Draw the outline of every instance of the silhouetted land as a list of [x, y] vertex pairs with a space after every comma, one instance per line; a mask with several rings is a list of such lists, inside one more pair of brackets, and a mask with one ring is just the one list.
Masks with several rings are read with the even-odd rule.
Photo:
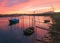
[[48, 16], [55, 13], [51, 12], [45, 12], [47, 13], [37, 14], [0, 14], [0, 17], [12, 17], [15, 16], [13, 17], [18, 16]]
[[[58, 32], [60, 32], [60, 11], [59, 13], [55, 13], [52, 15], [51, 16], [53, 19], [53, 21], [55, 25], [54, 26], [53, 25], [54, 29], [52, 27], [52, 30], [54, 30]], [[57, 33], [49, 31], [51, 32], [53, 41], [50, 43], [60, 43], [60, 33]]]

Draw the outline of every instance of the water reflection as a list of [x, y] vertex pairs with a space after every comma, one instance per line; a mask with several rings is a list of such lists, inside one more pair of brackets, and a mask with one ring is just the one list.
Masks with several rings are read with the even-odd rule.
[[[43, 39], [44, 40], [44, 38], [46, 35], [49, 35], [47, 30], [43, 30], [43, 29], [38, 28], [34, 26], [40, 26], [48, 29], [49, 28], [49, 24], [45, 24], [45, 23], [38, 23], [38, 22], [35, 22], [35, 21], [44, 22], [44, 20], [50, 20], [51, 25], [53, 22], [52, 22], [52, 18], [48, 16], [46, 17], [45, 16], [35, 16], [35, 19], [34, 18], [33, 16], [20, 16], [20, 17], [2, 17], [2, 18], [0, 18], [0, 43], [43, 43], [39, 41], [36, 41], [36, 39], [39, 39], [39, 40]], [[23, 31], [24, 29], [28, 28], [28, 27], [33, 26], [36, 28], [34, 30], [35, 30], [35, 33], [30, 36], [24, 36]], [[19, 19], [19, 23], [11, 26], [9, 26], [9, 19], [12, 19], [12, 18], [18, 18]], [[34, 20], [36, 20], [34, 21]]]

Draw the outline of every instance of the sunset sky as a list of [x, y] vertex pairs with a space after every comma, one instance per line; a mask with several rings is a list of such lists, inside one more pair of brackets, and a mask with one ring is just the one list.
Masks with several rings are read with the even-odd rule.
[[19, 13], [17, 14], [22, 13], [33, 13], [33, 11], [35, 11], [39, 13], [42, 12], [46, 12], [52, 10], [54, 8], [55, 13], [56, 12], [60, 12], [60, 0], [0, 0], [0, 14], [6, 14]]

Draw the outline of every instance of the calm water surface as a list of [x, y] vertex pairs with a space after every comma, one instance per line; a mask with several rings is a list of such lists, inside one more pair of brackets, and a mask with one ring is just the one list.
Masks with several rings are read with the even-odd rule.
[[[44, 30], [42, 28], [38, 28], [34, 26], [39, 26], [44, 28], [49, 29], [50, 24], [40, 23], [38, 22], [44, 22], [44, 20], [50, 20], [51, 25], [53, 22], [52, 23], [52, 18], [48, 16], [44, 17], [46, 16], [34, 16], [36, 17], [30, 16], [22, 16], [18, 17], [1, 17], [0, 20], [0, 43], [44, 43], [40, 41], [37, 41], [39, 40], [43, 40], [50, 41], [47, 39], [48, 40], [44, 39], [45, 36], [49, 36], [50, 37], [48, 33], [50, 31]], [[24, 36], [23, 31], [24, 30], [29, 27], [30, 27], [33, 26], [36, 28], [34, 30], [36, 31], [30, 36]], [[11, 26], [9, 26], [9, 19], [13, 19], [14, 18], [18, 18], [19, 19], [19, 23]], [[35, 39], [39, 39], [37, 40]]]

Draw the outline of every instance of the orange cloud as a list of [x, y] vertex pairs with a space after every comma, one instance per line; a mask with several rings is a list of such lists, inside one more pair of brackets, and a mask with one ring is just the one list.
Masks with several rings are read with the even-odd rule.
[[[0, 12], [1, 14], [10, 13], [8, 14], [13, 13], [21, 13], [19, 12], [23, 13], [21, 12], [25, 13], [23, 12], [27, 13], [26, 10], [28, 11], [30, 8], [31, 12], [33, 9], [37, 10], [41, 9], [42, 6], [44, 10], [44, 7], [49, 7], [50, 6], [54, 8], [54, 10], [60, 10], [60, 0], [29, 0], [25, 2], [16, 4], [17, 3], [13, 1], [15, 4], [16, 5], [9, 6], [5, 6], [8, 1], [9, 0], [5, 0], [1, 2], [0, 3]], [[16, 0], [17, 2], [19, 1], [17, 0]], [[7, 3], [7, 5], [8, 5], [8, 4]], [[39, 8], [38, 9], [38, 7], [39, 7]]]

